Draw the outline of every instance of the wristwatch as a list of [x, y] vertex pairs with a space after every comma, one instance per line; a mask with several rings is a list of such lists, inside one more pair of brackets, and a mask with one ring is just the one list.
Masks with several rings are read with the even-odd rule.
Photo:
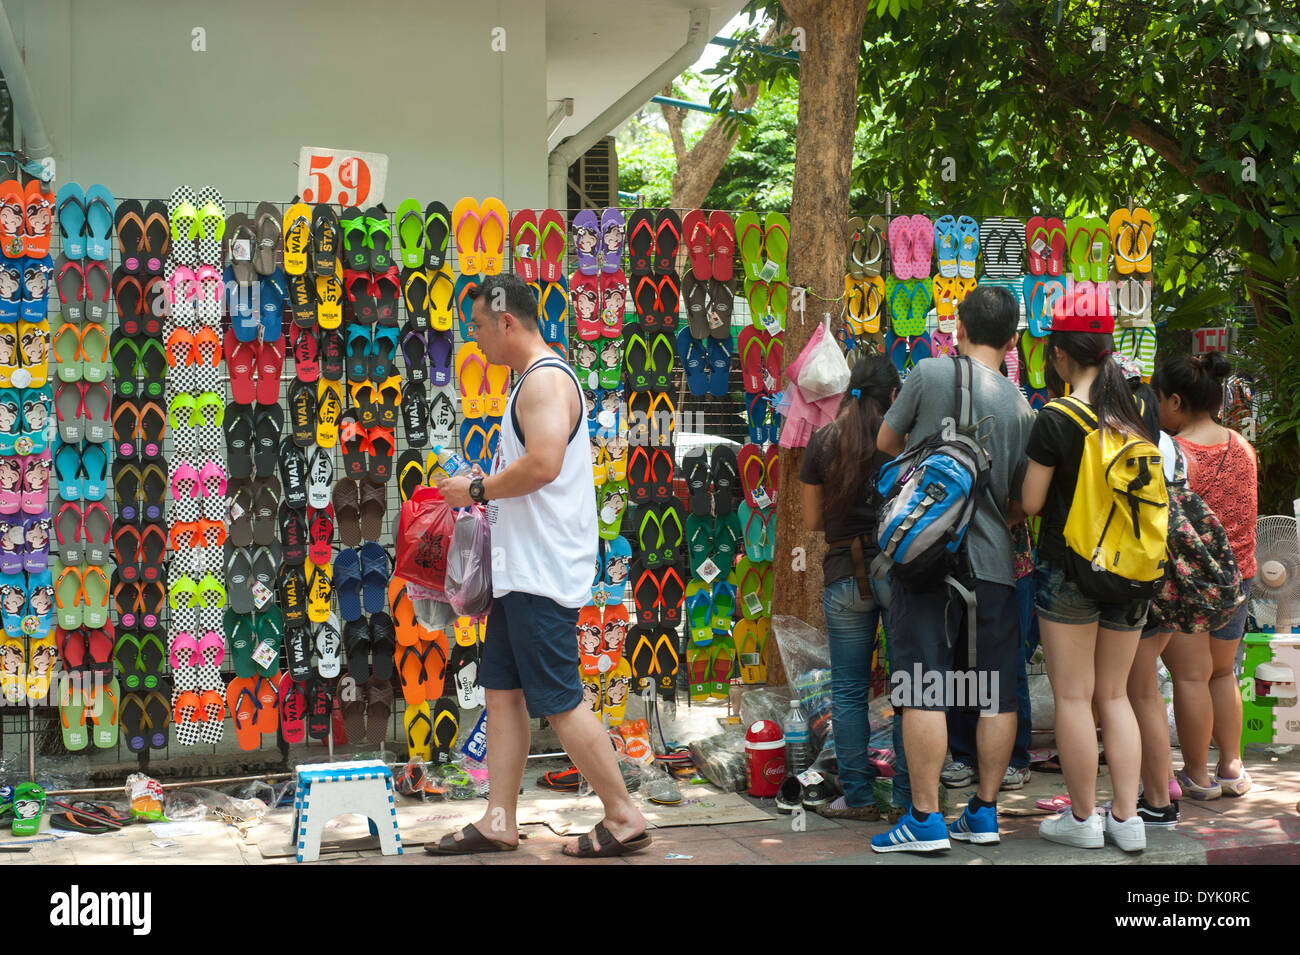
[[472, 479], [469, 485], [469, 494], [473, 502], [480, 504], [486, 503], [486, 497], [485, 497], [483, 480], [481, 477]]

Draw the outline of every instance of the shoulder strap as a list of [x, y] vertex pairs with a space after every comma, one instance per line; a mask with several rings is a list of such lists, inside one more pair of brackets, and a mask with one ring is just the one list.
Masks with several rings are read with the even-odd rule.
[[954, 356], [953, 360], [955, 368], [957, 401], [957, 412], [956, 419], [958, 430], [967, 433], [972, 433], [974, 427], [973, 416], [973, 399], [971, 358], [964, 356]]
[[568, 441], [571, 442], [582, 426], [584, 417], [585, 399], [581, 388], [575, 375], [570, 367], [557, 357], [544, 357], [530, 365], [518, 378], [511, 393], [510, 410], [511, 424], [516, 437], [521, 446], [526, 444], [519, 424], [515, 408], [514, 399], [527, 376], [535, 369], [548, 366], [562, 368], [568, 375], [578, 392], [579, 404], [579, 414], [577, 422], [571, 431]]
[[1099, 422], [1092, 410], [1083, 402], [1070, 396], [1065, 396], [1050, 402], [1046, 407], [1051, 408], [1065, 415], [1075, 422], [1087, 433], [1097, 430]]

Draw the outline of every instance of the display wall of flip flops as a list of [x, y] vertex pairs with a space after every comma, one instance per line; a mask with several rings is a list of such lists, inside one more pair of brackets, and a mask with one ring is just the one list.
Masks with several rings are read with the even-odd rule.
[[955, 353], [956, 306], [979, 284], [1005, 286], [1018, 300], [1022, 312], [1020, 348], [1007, 356], [1008, 374], [1021, 385], [1034, 408], [1046, 403], [1045, 344], [1054, 308], [1072, 308], [1076, 314], [1114, 316], [1116, 350], [1132, 358], [1149, 378], [1155, 367], [1156, 334], [1151, 315], [1154, 221], [1148, 209], [1130, 206], [1115, 210], [1107, 220], [1097, 216], [1055, 217], [989, 217], [978, 223], [969, 216], [945, 215], [932, 220], [925, 215], [852, 217], [847, 226], [844, 341], [849, 348], [863, 347], [883, 331], [884, 348], [902, 375], [923, 358]]
[[[489, 365], [471, 338], [469, 290], [485, 276], [510, 267], [534, 287], [546, 339], [561, 357], [587, 341], [608, 348], [588, 396], [589, 425], [603, 476], [601, 585], [616, 590], [610, 630], [630, 648], [601, 681], [602, 702], [623, 702], [629, 684], [675, 685], [688, 562], [675, 430], [681, 403], [710, 402], [687, 431], [716, 434], [745, 421], [735, 335], [751, 319], [726, 272], [736, 243], [730, 215], [664, 212], [599, 213], [620, 235], [596, 257], [568, 247], [569, 223], [590, 219], [553, 210], [507, 210], [497, 200], [402, 201], [397, 212], [227, 201], [215, 187], [177, 186], [165, 200], [116, 200], [108, 189], [67, 184], [49, 203], [59, 260], [13, 271], [19, 314], [12, 336], [15, 375], [0, 399], [0, 429], [11, 428], [16, 452], [2, 473], [19, 500], [3, 553], [6, 567], [22, 566], [21, 585], [5, 576], [5, 693], [48, 671], [56, 650], [63, 669], [105, 675], [104, 691], [61, 700], [68, 748], [166, 752], [172, 744], [255, 748], [324, 739], [373, 745], [405, 735], [411, 753], [450, 759], [462, 711], [482, 704], [476, 670], [484, 621], [459, 617], [428, 628], [406, 613], [402, 587], [390, 588], [392, 536], [399, 502], [440, 475], [437, 453], [453, 449], [489, 470], [511, 385], [509, 370]], [[699, 396], [672, 356], [683, 357], [682, 333], [714, 358], [710, 382]], [[572, 288], [588, 289], [595, 277], [600, 334], [569, 328]], [[682, 300], [706, 285], [706, 333], [697, 339], [679, 318]], [[646, 226], [622, 249], [626, 226], [644, 220], [663, 231], [634, 259]], [[47, 318], [33, 293], [43, 277], [60, 295]], [[46, 577], [38, 570], [43, 532], [56, 538]], [[14, 639], [21, 620], [36, 619], [36, 638]], [[692, 256], [685, 232], [710, 251]], [[47, 390], [36, 383], [43, 353]]]

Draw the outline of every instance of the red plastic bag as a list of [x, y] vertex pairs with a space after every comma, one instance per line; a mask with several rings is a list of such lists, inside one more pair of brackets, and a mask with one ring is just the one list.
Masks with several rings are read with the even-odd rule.
[[447, 561], [454, 525], [454, 512], [436, 488], [420, 487], [402, 507], [399, 516], [396, 546], [395, 576], [442, 592], [445, 588]]

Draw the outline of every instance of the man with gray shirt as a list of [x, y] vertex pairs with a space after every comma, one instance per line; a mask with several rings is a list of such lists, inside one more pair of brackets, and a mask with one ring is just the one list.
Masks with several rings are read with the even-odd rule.
[[[950, 849], [949, 837], [982, 845], [999, 842], [995, 799], [1011, 756], [1017, 725], [1016, 681], [1019, 633], [1012, 546], [1007, 517], [1013, 507], [1017, 512], [1027, 442], [1034, 415], [1017, 387], [999, 371], [1007, 352], [1016, 346], [1019, 306], [1011, 292], [997, 286], [980, 286], [959, 304], [956, 340], [959, 354], [971, 360], [973, 415], [979, 438], [990, 455], [989, 494], [979, 494], [963, 545], [969, 567], [961, 576], [976, 598], [976, 680], [964, 682], [969, 686], [996, 686], [996, 715], [983, 714], [976, 731], [980, 778], [978, 792], [960, 818], [947, 828], [937, 806], [940, 774], [947, 747], [946, 709], [952, 705], [977, 706], [976, 700], [916, 698], [902, 710], [903, 741], [912, 784], [913, 807], [890, 832], [872, 838], [873, 850], [927, 852]], [[967, 656], [967, 603], [939, 579], [929, 590], [891, 576], [890, 632], [892, 669], [911, 675], [919, 668], [925, 680], [939, 680], [944, 688], [963, 684], [950, 678]], [[925, 359], [912, 369], [882, 424], [877, 443], [880, 450], [893, 457], [921, 443], [957, 416], [958, 396], [952, 358]]]

